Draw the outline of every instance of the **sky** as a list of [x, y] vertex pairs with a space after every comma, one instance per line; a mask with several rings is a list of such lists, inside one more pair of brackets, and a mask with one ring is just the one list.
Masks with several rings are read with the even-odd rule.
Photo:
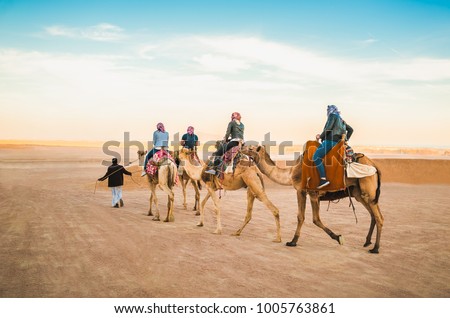
[[134, 140], [150, 141], [157, 122], [163, 122], [170, 134], [185, 133], [187, 126], [192, 125], [202, 141], [223, 137], [232, 112], [241, 112], [246, 140], [262, 141], [267, 133], [278, 144], [285, 141], [302, 144], [321, 132], [326, 120], [326, 105], [338, 105], [342, 116], [355, 130], [351, 140], [352, 145], [450, 148], [450, 1], [387, 1], [383, 0], [349, 1], [302, 0], [294, 1], [138, 1], [134, 0], [122, 1], [16, 1], [0, 0], [0, 139], [124, 141], [125, 132]]

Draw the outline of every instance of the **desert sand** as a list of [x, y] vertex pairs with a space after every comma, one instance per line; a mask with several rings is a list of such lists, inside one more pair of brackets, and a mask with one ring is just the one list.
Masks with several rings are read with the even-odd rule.
[[[246, 190], [221, 193], [223, 235], [212, 234], [215, 224], [211, 202], [207, 203], [205, 225], [202, 229], [196, 226], [199, 217], [192, 211], [194, 201], [193, 188], [188, 186], [188, 210], [183, 209], [181, 187], [175, 187], [175, 223], [154, 222], [147, 215], [149, 193], [145, 178], [141, 178], [139, 167], [135, 165], [128, 167], [134, 178], [125, 177], [124, 196], [125, 207], [118, 209], [110, 207], [111, 195], [104, 182], [96, 185], [96, 181], [107, 169], [99, 163], [107, 157], [97, 148], [21, 146], [20, 145], [0, 147], [0, 298], [42, 297], [55, 298], [77, 297], [117, 297], [126, 298], [139, 297], [180, 298], [232, 297], [395, 298], [438, 298], [450, 296], [450, 245], [445, 241], [450, 235], [450, 159], [375, 159], [383, 174], [380, 204], [385, 219], [379, 255], [372, 255], [363, 246], [370, 222], [368, 212], [359, 204], [355, 202], [357, 222], [347, 199], [334, 203], [321, 205], [321, 219], [336, 233], [344, 236], [345, 244], [340, 246], [312, 223], [311, 208], [307, 207], [307, 217], [297, 248], [286, 247], [284, 243], [292, 239], [296, 224], [296, 198], [293, 189], [266, 182], [268, 196], [280, 210], [283, 243], [273, 243], [275, 223], [271, 213], [257, 200], [252, 219], [239, 238], [231, 235], [243, 221], [246, 208]], [[166, 197], [159, 191], [159, 206], [164, 217], [166, 210]]]

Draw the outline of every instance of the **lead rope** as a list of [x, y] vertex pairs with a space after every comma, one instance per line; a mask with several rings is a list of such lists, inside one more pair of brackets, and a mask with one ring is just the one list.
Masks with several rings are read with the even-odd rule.
[[[119, 171], [122, 169], [124, 169], [123, 165], [121, 168], [113, 172], [106, 176], [105, 175], [105, 180], [110, 176]], [[97, 187], [98, 181], [98, 179], [95, 184], [94, 192], [93, 194], [95, 195]], [[139, 158], [131, 162], [129, 162], [129, 165], [137, 161], [138, 159], [139, 161]], [[132, 175], [130, 176], [133, 181], [140, 186], [132, 177]]]

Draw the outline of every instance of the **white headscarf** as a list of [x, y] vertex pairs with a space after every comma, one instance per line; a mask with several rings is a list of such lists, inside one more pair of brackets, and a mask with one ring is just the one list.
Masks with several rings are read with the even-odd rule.
[[340, 115], [340, 111], [338, 110], [337, 106], [333, 105], [328, 105], [327, 108], [327, 116], [330, 116], [328, 115], [333, 114]]

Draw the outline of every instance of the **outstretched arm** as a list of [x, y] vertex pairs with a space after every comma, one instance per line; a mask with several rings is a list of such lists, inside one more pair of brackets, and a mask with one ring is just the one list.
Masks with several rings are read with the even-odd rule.
[[125, 174], [131, 176], [132, 174], [132, 173], [128, 171], [124, 168], [122, 168], [124, 173]]
[[102, 181], [106, 180], [110, 172], [110, 168], [108, 167], [107, 171], [104, 176], [98, 179], [98, 181]]

